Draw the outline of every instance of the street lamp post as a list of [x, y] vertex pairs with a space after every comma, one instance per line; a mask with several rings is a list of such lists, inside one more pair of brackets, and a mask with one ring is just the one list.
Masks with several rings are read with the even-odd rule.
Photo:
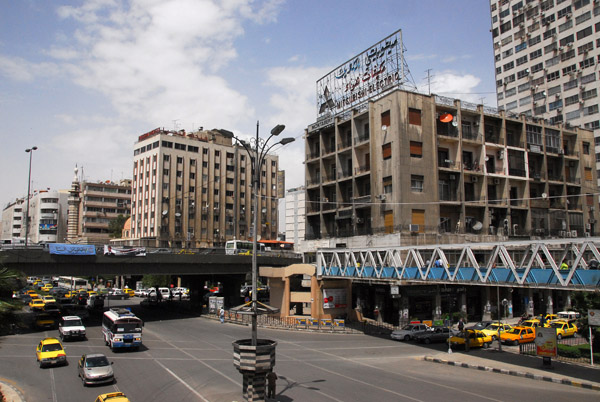
[[32, 159], [33, 151], [38, 150], [37, 146], [34, 146], [25, 150], [25, 152], [29, 153], [29, 166], [28, 179], [27, 202], [26, 208], [25, 225], [25, 249], [27, 249], [28, 245], [29, 223], [29, 210], [30, 194], [31, 172]]
[[[251, 315], [252, 330], [251, 339], [238, 340], [233, 342], [234, 352], [234, 365], [244, 376], [243, 395], [246, 401], [264, 401], [264, 396], [266, 373], [271, 370], [275, 363], [275, 349], [277, 342], [266, 339], [258, 339], [257, 332], [257, 317], [259, 313], [259, 309], [257, 297], [258, 291], [257, 257], [259, 200], [261, 189], [261, 169], [270, 150], [277, 145], [285, 145], [293, 142], [294, 138], [285, 138], [269, 146], [269, 142], [273, 137], [278, 135], [285, 129], [285, 125], [277, 125], [272, 129], [269, 137], [265, 141], [259, 137], [259, 123], [257, 120], [256, 131], [256, 136], [247, 142], [236, 137], [232, 132], [225, 130], [218, 130], [223, 135], [236, 140], [245, 150], [249, 157], [253, 174], [252, 179], [253, 199], [252, 270], [252, 301], [229, 310]], [[275, 312], [279, 310], [262, 304], [260, 314]]]

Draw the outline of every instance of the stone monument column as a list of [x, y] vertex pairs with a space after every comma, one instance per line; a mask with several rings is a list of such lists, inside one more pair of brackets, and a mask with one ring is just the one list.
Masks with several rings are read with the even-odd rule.
[[80, 185], [77, 177], [78, 169], [77, 166], [74, 170], [74, 175], [70, 191], [69, 189], [68, 204], [68, 213], [67, 236], [66, 243], [76, 243], [79, 236], [79, 208], [81, 199], [80, 198]]

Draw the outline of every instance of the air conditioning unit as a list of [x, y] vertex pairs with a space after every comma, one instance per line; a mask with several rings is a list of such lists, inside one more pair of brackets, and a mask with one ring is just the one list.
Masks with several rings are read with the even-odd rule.
[[478, 181], [478, 177], [476, 176], [471, 176], [471, 182], [473, 183], [477, 183]]
[[409, 231], [412, 232], [419, 232], [419, 225], [415, 224], [409, 224]]
[[357, 224], [361, 224], [364, 223], [364, 219], [362, 218], [357, 218], [356, 220]]
[[563, 237], [562, 238], [566, 237], [566, 231], [559, 231], [558, 233], [559, 237]]
[[591, 225], [592, 224], [588, 223], [586, 225], [586, 230], [590, 230], [591, 229]]
[[499, 160], [503, 160], [504, 158], [504, 150], [500, 150], [499, 152], [498, 150], [498, 158]]
[[585, 90], [585, 86], [583, 85], [581, 85], [580, 88], [581, 91], [584, 91]]
[[576, 230], [572, 230], [571, 233], [571, 237], [576, 238], [578, 235]]
[[385, 194], [381, 194], [377, 196], [378, 199], [382, 201], [386, 200], [386, 196]]
[[569, 42], [569, 44], [568, 42], [566, 46], [568, 47], [572, 47], [573, 46], [573, 42]]

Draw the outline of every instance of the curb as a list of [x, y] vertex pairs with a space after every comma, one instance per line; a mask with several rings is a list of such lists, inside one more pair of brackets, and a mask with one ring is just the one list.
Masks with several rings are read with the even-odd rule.
[[5, 382], [0, 381], [0, 396], [4, 396], [4, 400], [7, 402], [23, 402], [26, 400], [22, 394], [17, 388], [12, 385]]
[[563, 378], [558, 378], [533, 374], [528, 372], [523, 372], [512, 370], [494, 368], [490, 367], [459, 362], [440, 359], [429, 356], [424, 356], [422, 360], [426, 361], [460, 367], [473, 369], [521, 377], [542, 381], [551, 382], [559, 384], [568, 385], [591, 390], [600, 391], [600, 385], [588, 383], [584, 383]]

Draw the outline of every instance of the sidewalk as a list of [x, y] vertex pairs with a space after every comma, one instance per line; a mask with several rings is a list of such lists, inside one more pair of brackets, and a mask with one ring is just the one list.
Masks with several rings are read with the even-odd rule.
[[4, 396], [4, 402], [24, 402], [25, 399], [19, 390], [15, 387], [3, 379], [0, 379], [0, 397]]
[[504, 374], [569, 385], [600, 391], [600, 365], [588, 365], [567, 363], [553, 360], [551, 368], [542, 368], [542, 358], [538, 357], [522, 355], [510, 352], [499, 352], [493, 349], [472, 350], [468, 353], [461, 351], [453, 351], [453, 353], [442, 352], [431, 355], [424, 356], [424, 360], [432, 362]]

